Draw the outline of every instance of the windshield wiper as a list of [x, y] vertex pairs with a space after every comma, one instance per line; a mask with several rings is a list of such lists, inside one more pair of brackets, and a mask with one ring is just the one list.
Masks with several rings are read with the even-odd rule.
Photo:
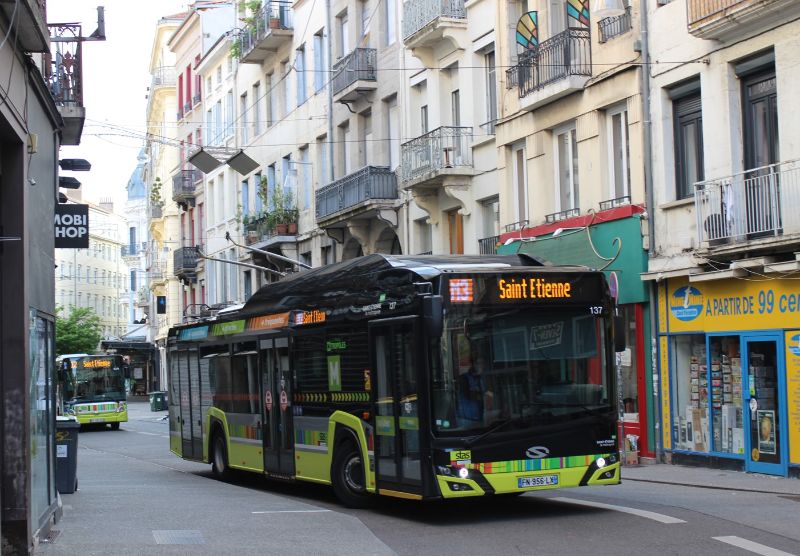
[[533, 416], [529, 415], [520, 415], [522, 416], [505, 419], [499, 422], [487, 430], [467, 440], [466, 443], [467, 447], [471, 447], [480, 440], [486, 437], [500, 429], [508, 425], [529, 420]]

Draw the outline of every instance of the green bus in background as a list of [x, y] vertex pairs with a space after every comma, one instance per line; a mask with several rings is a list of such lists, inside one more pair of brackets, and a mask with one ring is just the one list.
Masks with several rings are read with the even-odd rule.
[[109, 424], [113, 430], [119, 429], [120, 423], [128, 421], [125, 381], [128, 369], [121, 355], [102, 355], [70, 354], [58, 357], [60, 395], [63, 415], [74, 416], [81, 425], [94, 424]]

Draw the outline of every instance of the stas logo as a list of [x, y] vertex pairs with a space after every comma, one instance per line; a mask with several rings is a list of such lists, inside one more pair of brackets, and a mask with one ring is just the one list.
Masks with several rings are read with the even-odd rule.
[[670, 310], [674, 317], [682, 321], [687, 322], [692, 321], [700, 315], [703, 309], [703, 297], [701, 292], [697, 289], [691, 286], [685, 286], [675, 290], [670, 300]]

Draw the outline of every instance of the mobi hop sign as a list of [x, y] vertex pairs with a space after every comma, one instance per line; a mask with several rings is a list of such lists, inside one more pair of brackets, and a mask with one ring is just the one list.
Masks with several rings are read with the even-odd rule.
[[55, 214], [55, 248], [65, 248], [80, 249], [89, 247], [89, 228], [88, 205], [82, 204], [57, 204]]

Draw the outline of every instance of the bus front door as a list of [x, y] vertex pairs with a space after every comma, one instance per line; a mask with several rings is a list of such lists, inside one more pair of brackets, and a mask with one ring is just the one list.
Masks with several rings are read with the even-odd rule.
[[377, 487], [380, 493], [409, 498], [419, 498], [422, 492], [420, 449], [420, 428], [418, 392], [418, 354], [416, 348], [417, 318], [410, 317], [370, 323], [370, 344], [372, 351], [371, 361], [374, 372], [376, 397], [375, 402], [376, 467]]
[[266, 474], [289, 478], [294, 475], [294, 445], [293, 441], [291, 376], [289, 371], [288, 337], [260, 340], [260, 354], [262, 374], [263, 404], [262, 410], [263, 414], [264, 467]]

